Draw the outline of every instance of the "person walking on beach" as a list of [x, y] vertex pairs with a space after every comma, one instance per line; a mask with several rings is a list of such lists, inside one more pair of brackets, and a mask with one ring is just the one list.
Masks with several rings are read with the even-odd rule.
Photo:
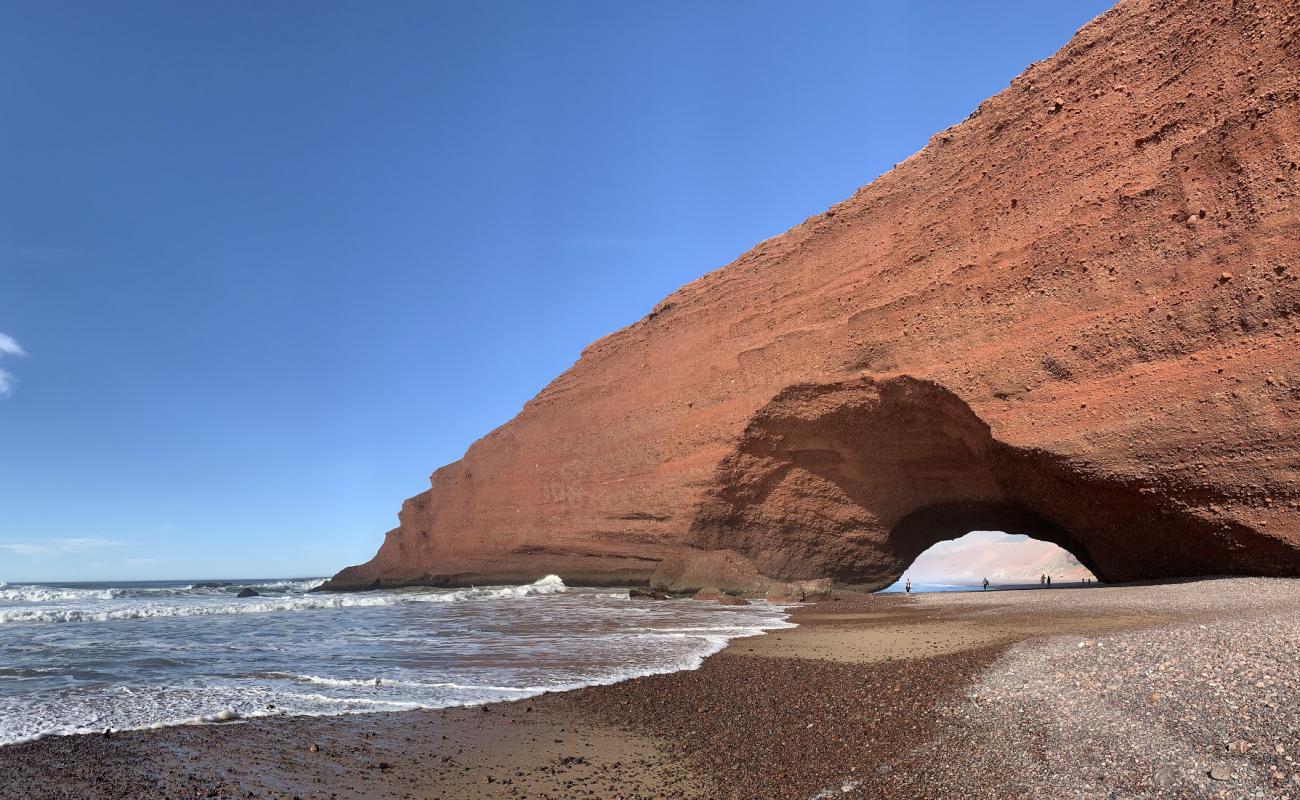
[[1040, 587], [1045, 585], [1046, 583], [1046, 577], [1044, 574], [1040, 574]]
[[910, 578], [905, 580], [905, 592], [910, 594], [911, 590], [911, 583]]
[[1050, 588], [1051, 584], [1051, 577], [1052, 576], [1049, 575], [1045, 576], [1046, 586]]
[[982, 586], [983, 590], [987, 590], [990, 584], [990, 583], [987, 577], [983, 578]]

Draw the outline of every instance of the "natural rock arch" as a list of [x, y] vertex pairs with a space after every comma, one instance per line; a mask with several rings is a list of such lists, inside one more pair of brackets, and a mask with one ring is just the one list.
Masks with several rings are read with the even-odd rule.
[[[688, 585], [728, 574], [761, 579], [741, 549], [777, 576], [832, 574], [861, 585], [889, 580], [908, 556], [906, 518], [961, 521], [983, 515], [1027, 514], [1072, 542], [1071, 550], [1108, 580], [1220, 573], [1300, 575], [1300, 245], [1300, 84], [1292, 1], [1239, 0], [1229, 14], [1215, 2], [1125, 0], [914, 155], [848, 198], [671, 294], [640, 321], [588, 345], [576, 363], [457, 461], [433, 472], [427, 489], [409, 500], [372, 560], [340, 572], [326, 589], [529, 582], [553, 572], [571, 583]], [[923, 429], [941, 417], [960, 437], [868, 435], [853, 429], [895, 415]], [[904, 372], [934, 385], [885, 379]], [[943, 468], [945, 453], [967, 467]]]
[[1207, 498], [1182, 498], [1162, 488], [1107, 475], [1086, 464], [1000, 442], [964, 401], [938, 384], [900, 375], [880, 378], [862, 377], [788, 387], [753, 416], [734, 452], [719, 464], [714, 485], [699, 507], [691, 529], [692, 545], [705, 550], [732, 550], [752, 560], [763, 574], [785, 581], [829, 576], [839, 583], [873, 588], [890, 584], [929, 546], [980, 528], [1020, 533], [1061, 545], [1103, 581], [1123, 581], [1171, 575], [1287, 574], [1289, 547], [1251, 529], [1199, 516], [1194, 509]]

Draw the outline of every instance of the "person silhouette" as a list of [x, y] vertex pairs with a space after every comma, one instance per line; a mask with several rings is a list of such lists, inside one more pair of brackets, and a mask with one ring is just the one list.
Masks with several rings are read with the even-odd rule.
[[983, 590], [987, 590], [990, 584], [990, 582], [986, 576], [983, 580], [982, 586]]
[[1047, 574], [1046, 579], [1046, 586], [1050, 588], [1051, 584], [1051, 576]]
[[912, 586], [910, 578], [905, 580], [905, 592], [910, 594]]

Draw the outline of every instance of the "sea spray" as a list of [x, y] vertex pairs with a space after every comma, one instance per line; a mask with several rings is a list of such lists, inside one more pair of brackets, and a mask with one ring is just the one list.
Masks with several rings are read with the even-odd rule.
[[[300, 611], [413, 603], [516, 599], [564, 592], [567, 588], [558, 576], [550, 575], [531, 584], [522, 586], [475, 588], [451, 591], [353, 594], [306, 594], [322, 581], [278, 581], [265, 584], [234, 584], [230, 587], [182, 587], [83, 589], [28, 585], [0, 590], [0, 623], [68, 623], [157, 618]], [[259, 592], [259, 598], [237, 599], [234, 592], [246, 586]], [[97, 602], [104, 600], [119, 600], [115, 603]]]

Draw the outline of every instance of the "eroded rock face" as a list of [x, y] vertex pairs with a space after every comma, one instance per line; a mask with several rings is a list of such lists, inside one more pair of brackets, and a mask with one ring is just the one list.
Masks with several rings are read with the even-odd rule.
[[674, 293], [639, 322], [597, 342], [511, 421], [473, 445], [462, 460], [433, 473], [430, 490], [407, 501], [374, 560], [339, 573], [330, 588], [527, 581], [552, 572], [573, 583], [670, 585], [706, 573], [714, 586], [831, 577], [842, 584], [877, 585], [890, 581], [929, 544], [981, 528], [1022, 532], [1063, 544], [1104, 580], [1221, 573], [1300, 574], [1300, 214], [1300, 15], [1289, 1], [1188, 2], [1126, 2], [1084, 27], [1057, 56], [1033, 66], [964, 122], [933, 137], [929, 146], [845, 201]]
[[900, 376], [881, 380], [864, 377], [786, 388], [752, 419], [735, 451], [720, 462], [716, 481], [694, 517], [692, 545], [704, 551], [735, 551], [750, 560], [761, 573], [797, 579], [823, 575], [844, 583], [862, 583], [864, 576], [897, 576], [935, 541], [960, 537], [971, 530], [1004, 530], [1027, 534], [1072, 550], [1092, 571], [1115, 581], [1183, 574], [1249, 573], [1276, 574], [1278, 564], [1296, 564], [1295, 547], [1245, 527], [1207, 519], [1145, 476], [1119, 477], [1097, 473], [1041, 450], [1011, 445], [994, 439], [989, 428], [959, 397], [933, 383]]

